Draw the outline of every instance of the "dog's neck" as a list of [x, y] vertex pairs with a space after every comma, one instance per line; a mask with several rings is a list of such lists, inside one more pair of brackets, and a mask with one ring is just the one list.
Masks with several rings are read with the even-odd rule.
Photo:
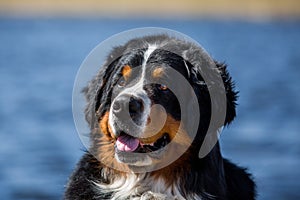
[[[224, 177], [223, 170], [218, 167], [224, 168], [222, 163], [215, 163], [223, 159], [212, 159], [216, 157], [221, 157], [217, 150], [219, 148], [218, 144], [207, 157], [203, 159], [186, 160], [186, 157], [182, 157], [167, 167], [156, 171], [144, 173], [127, 173], [118, 171], [104, 166], [101, 171], [102, 182], [93, 182], [96, 189], [101, 193], [105, 193], [111, 195], [110, 199], [140, 199], [143, 194], [150, 191], [154, 193], [166, 195], [167, 199], [179, 199], [177, 200], [186, 199], [197, 200], [202, 199], [201, 197], [212, 198], [211, 191], [207, 191], [206, 188], [219, 188], [219, 184], [224, 184]], [[221, 190], [218, 196], [222, 196], [225, 194]], [[195, 185], [192, 183], [201, 183], [201, 185]], [[212, 186], [210, 181], [208, 181], [214, 179]]]

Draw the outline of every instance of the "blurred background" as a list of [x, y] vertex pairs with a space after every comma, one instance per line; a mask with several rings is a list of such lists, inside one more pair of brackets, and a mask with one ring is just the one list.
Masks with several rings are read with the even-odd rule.
[[167, 1], [155, 0], [144, 2], [136, 0], [105, 1], [87, 0], [60, 1], [56, 0], [0, 0], [0, 176], [0, 199], [11, 200], [61, 199], [67, 179], [85, 149], [77, 134], [72, 115], [72, 89], [76, 74], [82, 61], [95, 46], [110, 36], [129, 29], [150, 26], [169, 28], [182, 32], [196, 40], [217, 60], [226, 62], [240, 92], [237, 111], [238, 115], [234, 123], [224, 130], [221, 139], [224, 156], [243, 166], [248, 167], [258, 184], [258, 199], [300, 199], [300, 139], [299, 135], [300, 123], [300, 0], [254, 0], [250, 1], [232, 0], [201, 0]]

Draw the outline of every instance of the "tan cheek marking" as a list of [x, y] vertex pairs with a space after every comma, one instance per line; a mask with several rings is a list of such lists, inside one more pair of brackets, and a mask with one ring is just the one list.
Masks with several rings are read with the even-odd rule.
[[110, 138], [114, 138], [114, 135], [108, 122], [109, 116], [109, 111], [107, 111], [100, 120], [99, 122], [99, 126], [103, 134]]
[[[140, 140], [144, 143], [146, 144], [150, 144], [156, 141], [166, 133], [168, 133], [170, 137], [170, 139], [179, 144], [184, 146], [190, 144], [191, 140], [188, 134], [183, 130], [179, 130], [180, 125], [181, 121], [178, 121], [174, 119], [171, 115], [167, 115], [167, 118], [164, 126], [159, 132], [154, 135], [150, 137], [141, 138]], [[150, 135], [152, 135], [151, 132]]]
[[129, 65], [125, 65], [122, 70], [122, 76], [126, 79], [124, 80], [128, 80], [129, 76], [130, 77], [132, 69]]
[[[115, 159], [115, 151], [114, 144], [115, 144], [114, 140], [115, 140], [113, 132], [112, 132], [108, 122], [109, 116], [109, 112], [108, 110], [99, 121], [99, 126], [101, 130], [101, 133], [98, 132], [93, 142], [98, 146], [95, 153], [96, 159], [108, 167], [106, 167], [102, 168], [108, 170], [110, 169], [109, 166], [113, 169], [121, 169], [125, 171], [129, 171], [128, 165], [120, 163]], [[118, 175], [124, 175], [124, 173], [120, 171], [119, 173], [118, 171]], [[104, 166], [101, 164], [102, 167]]]
[[163, 68], [161, 67], [154, 69], [152, 73], [153, 78], [159, 78], [163, 76], [164, 72]]

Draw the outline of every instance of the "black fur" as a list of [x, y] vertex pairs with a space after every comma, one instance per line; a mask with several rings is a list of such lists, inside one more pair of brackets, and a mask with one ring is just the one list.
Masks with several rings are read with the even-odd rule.
[[[164, 44], [164, 48], [170, 51], [156, 51], [151, 58], [155, 64], [161, 64], [165, 63], [174, 68], [187, 78], [194, 90], [198, 99], [201, 112], [199, 126], [197, 135], [188, 152], [194, 152], [186, 160], [190, 167], [180, 166], [176, 168], [172, 168], [174, 177], [181, 183], [179, 190], [183, 196], [188, 196], [188, 194], [196, 194], [203, 199], [255, 199], [256, 195], [255, 188], [255, 184], [252, 180], [251, 175], [243, 168], [239, 167], [222, 157], [219, 144], [218, 142], [209, 154], [202, 159], [198, 158], [199, 149], [202, 143], [210, 121], [211, 111], [211, 106], [219, 104], [218, 100], [211, 100], [208, 91], [208, 86], [219, 90], [224, 83], [227, 101], [227, 107], [225, 120], [223, 124], [215, 124], [216, 128], [230, 124], [236, 116], [235, 110], [237, 97], [237, 93], [234, 89], [234, 85], [228, 72], [225, 64], [219, 63], [212, 60], [204, 51], [194, 44], [164, 35], [160, 35], [134, 39], [123, 46], [115, 48], [108, 56], [106, 62], [100, 71], [84, 90], [87, 102], [85, 113], [86, 119], [90, 126], [91, 132], [98, 127], [97, 122], [110, 107], [112, 99], [112, 88], [116, 83], [120, 72], [120, 68], [126, 64], [133, 66], [137, 66], [141, 64], [144, 52], [147, 48], [147, 44]], [[112, 193], [102, 192], [94, 188], [92, 181], [96, 182], [109, 183], [116, 177], [120, 175], [120, 172], [109, 168], [100, 163], [94, 156], [87, 152], [78, 164], [67, 185], [64, 198], [69, 200], [84, 199], [110, 199]], [[174, 103], [165, 103], [167, 112], [171, 113], [174, 118], [180, 119], [180, 116], [175, 115], [179, 112], [174, 111], [178, 104]], [[205, 81], [201, 75], [202, 71], [209, 71], [211, 77]], [[221, 75], [222, 79], [222, 83], [212, 81], [216, 75]], [[189, 77], [183, 63], [186, 62], [190, 73]], [[151, 199], [165, 199], [162, 197], [154, 197]], [[161, 96], [159, 100], [161, 104], [164, 104]], [[93, 144], [90, 151], [95, 152]], [[195, 57], [201, 55], [201, 57]]]

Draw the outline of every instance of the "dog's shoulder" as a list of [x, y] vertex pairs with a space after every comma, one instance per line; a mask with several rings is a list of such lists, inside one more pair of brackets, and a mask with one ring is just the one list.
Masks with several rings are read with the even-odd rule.
[[251, 174], [247, 172], [247, 169], [238, 166], [232, 163], [228, 160], [223, 158], [225, 177], [227, 185], [227, 189], [228, 199], [238, 199], [251, 200], [255, 199], [256, 195], [256, 186], [253, 180], [253, 178]]
[[107, 194], [100, 194], [95, 192], [95, 188], [93, 186], [93, 182], [102, 181], [103, 177], [101, 175], [101, 166], [99, 162], [95, 157], [88, 153], [86, 153], [81, 159], [78, 163], [76, 168], [73, 173], [70, 177], [67, 186], [66, 185], [66, 190], [64, 198], [66, 200], [71, 200], [94, 199], [103, 199], [108, 197], [102, 195], [109, 195]]

